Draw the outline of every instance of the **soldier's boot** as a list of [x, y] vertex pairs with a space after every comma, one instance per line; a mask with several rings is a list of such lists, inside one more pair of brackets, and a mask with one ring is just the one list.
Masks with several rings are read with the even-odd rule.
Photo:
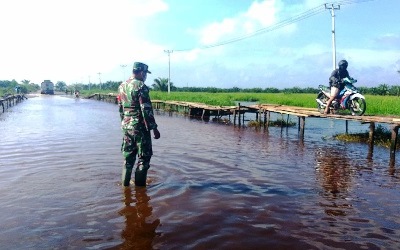
[[135, 185], [138, 186], [146, 186], [147, 172], [149, 167], [142, 165], [144, 164], [139, 164], [136, 169], [135, 172]]
[[122, 174], [122, 181], [123, 185], [127, 187], [128, 186], [130, 185], [131, 175], [132, 175], [133, 165], [129, 164], [124, 164]]

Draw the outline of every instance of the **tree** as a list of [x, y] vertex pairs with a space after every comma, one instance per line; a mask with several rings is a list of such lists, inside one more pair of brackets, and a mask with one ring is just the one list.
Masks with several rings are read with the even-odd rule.
[[23, 80], [22, 79], [21, 83], [24, 84], [28, 85], [30, 82], [30, 80], [25, 80], [27, 79]]
[[65, 82], [61, 81], [58, 81], [55, 86], [55, 89], [59, 91], [64, 91], [66, 90], [66, 86], [67, 86]]
[[[163, 78], [159, 77], [158, 79], [154, 79], [154, 84], [153, 82], [152, 86], [154, 90], [163, 91], [168, 91], [168, 78]], [[175, 87], [174, 87], [172, 82], [170, 82], [170, 90], [174, 90], [177, 88]]]
[[387, 95], [389, 92], [389, 86], [386, 84], [380, 84], [377, 88], [377, 93], [375, 94], [382, 95]]

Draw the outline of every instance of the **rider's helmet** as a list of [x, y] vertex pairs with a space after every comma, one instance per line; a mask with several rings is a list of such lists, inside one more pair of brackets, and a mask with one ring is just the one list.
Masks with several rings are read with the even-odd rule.
[[339, 70], [346, 70], [348, 65], [348, 62], [345, 60], [341, 60], [340, 62], [339, 60], [338, 67], [339, 65]]

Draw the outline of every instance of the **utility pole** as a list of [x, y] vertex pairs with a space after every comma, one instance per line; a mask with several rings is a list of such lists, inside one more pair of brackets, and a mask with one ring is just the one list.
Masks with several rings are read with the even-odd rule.
[[337, 69], [336, 68], [336, 50], [335, 33], [335, 10], [340, 10], [340, 5], [336, 5], [336, 7], [332, 2], [331, 6], [328, 6], [328, 4], [325, 4], [325, 9], [329, 9], [331, 13], [332, 21], [332, 40], [333, 58], [333, 70]]
[[100, 89], [102, 89], [101, 82], [101, 72], [96, 73], [99, 75], [99, 81]]
[[169, 65], [169, 69], [168, 82], [168, 95], [170, 92], [170, 54], [173, 53], [173, 50], [164, 50], [164, 52], [168, 54]]
[[91, 88], [90, 75], [88, 77], [88, 83], [89, 81], [88, 85], [89, 83], [89, 91]]
[[123, 67], [122, 68], [123, 74], [123, 78], [122, 82], [124, 82], [126, 80], [125, 77], [125, 70], [124, 70], [127, 65], [125, 64], [119, 66]]

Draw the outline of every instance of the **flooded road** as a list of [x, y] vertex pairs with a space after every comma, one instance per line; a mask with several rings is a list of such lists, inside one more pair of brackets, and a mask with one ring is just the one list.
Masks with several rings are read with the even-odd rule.
[[[123, 188], [120, 183], [122, 160], [120, 149], [122, 137], [117, 106], [109, 103], [59, 96], [39, 96], [28, 99], [0, 114], [0, 249], [335, 249], [400, 249], [400, 202], [399, 155], [394, 167], [389, 167], [389, 149], [375, 147], [373, 159], [367, 159], [367, 145], [346, 143], [330, 140], [333, 134], [345, 132], [344, 122], [325, 119], [306, 119], [304, 141], [298, 137], [297, 127], [287, 129], [271, 128], [266, 132], [198, 121], [180, 116], [157, 113], [156, 118], [162, 138], [153, 141], [154, 154], [149, 172], [147, 188]], [[349, 129], [358, 132], [367, 130], [368, 126], [350, 123]]]

